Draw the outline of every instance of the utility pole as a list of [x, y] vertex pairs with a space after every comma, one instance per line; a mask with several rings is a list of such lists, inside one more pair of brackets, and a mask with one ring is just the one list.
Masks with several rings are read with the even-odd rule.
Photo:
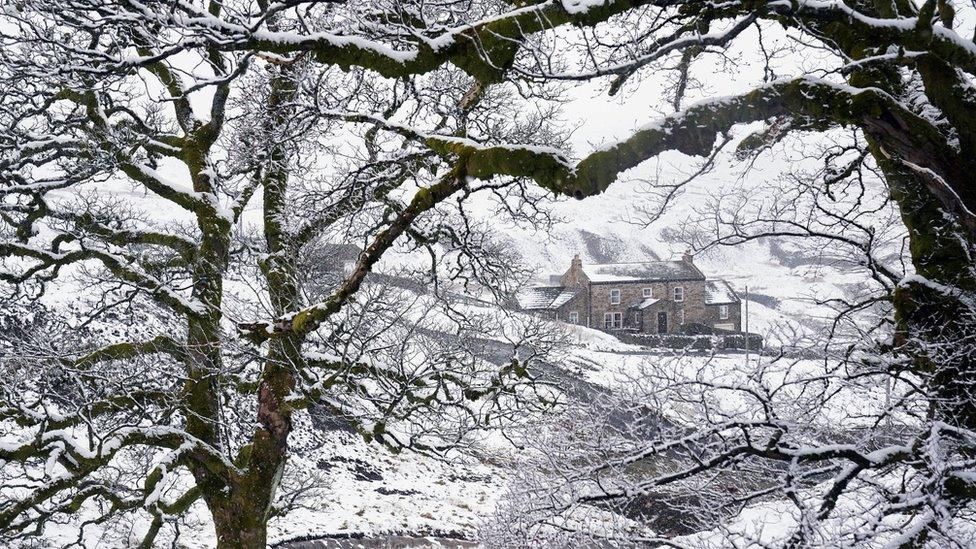
[[749, 366], [749, 286], [750, 285], [746, 284], [746, 302], [742, 305], [745, 305], [746, 310], [745, 315], [746, 316], [745, 323], [746, 323], [743, 335], [746, 339], [746, 368], [750, 367]]

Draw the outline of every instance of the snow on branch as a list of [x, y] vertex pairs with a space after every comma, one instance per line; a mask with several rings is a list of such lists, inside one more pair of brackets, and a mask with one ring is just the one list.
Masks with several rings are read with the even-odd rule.
[[125, 257], [115, 254], [110, 251], [90, 248], [83, 248], [64, 252], [48, 250], [25, 244], [10, 242], [0, 242], [0, 257], [17, 257], [35, 261], [36, 262], [21, 273], [0, 273], [0, 280], [15, 284], [21, 283], [34, 277], [42, 271], [51, 270], [53, 276], [57, 276], [61, 269], [66, 266], [92, 260], [99, 262], [121, 281], [132, 285], [145, 292], [159, 302], [188, 317], [198, 317], [207, 313], [207, 308], [195, 299], [184, 296]]

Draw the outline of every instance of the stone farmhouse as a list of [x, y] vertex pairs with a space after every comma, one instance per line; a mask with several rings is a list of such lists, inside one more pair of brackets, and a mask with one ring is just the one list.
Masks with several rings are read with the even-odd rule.
[[518, 302], [522, 310], [563, 321], [608, 331], [620, 330], [637, 333], [662, 334], [727, 332], [741, 332], [741, 300], [729, 284], [722, 279], [709, 279], [694, 265], [691, 254], [685, 254], [680, 261], [662, 261], [584, 265], [579, 255], [575, 256], [569, 269], [558, 278], [559, 285], [531, 287], [519, 293]]

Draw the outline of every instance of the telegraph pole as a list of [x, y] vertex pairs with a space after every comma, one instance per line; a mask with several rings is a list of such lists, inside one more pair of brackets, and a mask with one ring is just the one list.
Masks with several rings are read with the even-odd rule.
[[745, 355], [746, 365], [748, 368], [749, 362], [749, 324], [749, 292], [748, 285], [745, 285], [745, 291], [744, 314], [745, 318], [744, 323]]

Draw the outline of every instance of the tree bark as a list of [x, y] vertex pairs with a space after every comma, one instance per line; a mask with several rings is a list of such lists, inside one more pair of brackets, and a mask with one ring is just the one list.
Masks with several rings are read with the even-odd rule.
[[[903, 222], [908, 230], [909, 250], [916, 277], [903, 280], [892, 295], [896, 321], [895, 348], [910, 358], [915, 373], [927, 380], [932, 400], [930, 412], [936, 420], [967, 429], [976, 429], [976, 354], [968, 350], [964, 342], [976, 342], [976, 320], [973, 305], [976, 294], [976, 220], [968, 206], [976, 201], [971, 179], [976, 168], [970, 147], [976, 142], [976, 134], [970, 124], [964, 124], [964, 97], [946, 97], [958, 90], [956, 70], [947, 64], [923, 57], [917, 64], [932, 100], [958, 125], [961, 154], [954, 151], [943, 136], [917, 131], [909, 121], [892, 115], [872, 117], [868, 112], [863, 127], [872, 155], [883, 172], [892, 198], [898, 204]], [[897, 75], [874, 71], [857, 71], [851, 77], [852, 84], [880, 87], [895, 95], [900, 91]]]
[[235, 497], [229, 498], [220, 504], [210, 505], [215, 527], [218, 549], [264, 549], [267, 545], [267, 522], [264, 516], [255, 509], [252, 503], [251, 494], [239, 491]]
[[927, 190], [926, 182], [918, 180], [923, 176], [903, 169], [889, 161], [880, 161], [893, 196], [899, 205], [903, 220], [910, 234], [910, 251], [914, 268], [919, 277], [907, 279], [897, 288], [893, 297], [897, 324], [895, 344], [911, 356], [916, 373], [927, 378], [934, 394], [932, 412], [936, 419], [965, 429], [976, 429], [976, 354], [969, 349], [976, 340], [976, 320], [972, 306], [976, 291], [976, 276], [973, 263], [973, 244], [967, 237], [967, 232], [952, 216], [947, 214], [940, 201]]

